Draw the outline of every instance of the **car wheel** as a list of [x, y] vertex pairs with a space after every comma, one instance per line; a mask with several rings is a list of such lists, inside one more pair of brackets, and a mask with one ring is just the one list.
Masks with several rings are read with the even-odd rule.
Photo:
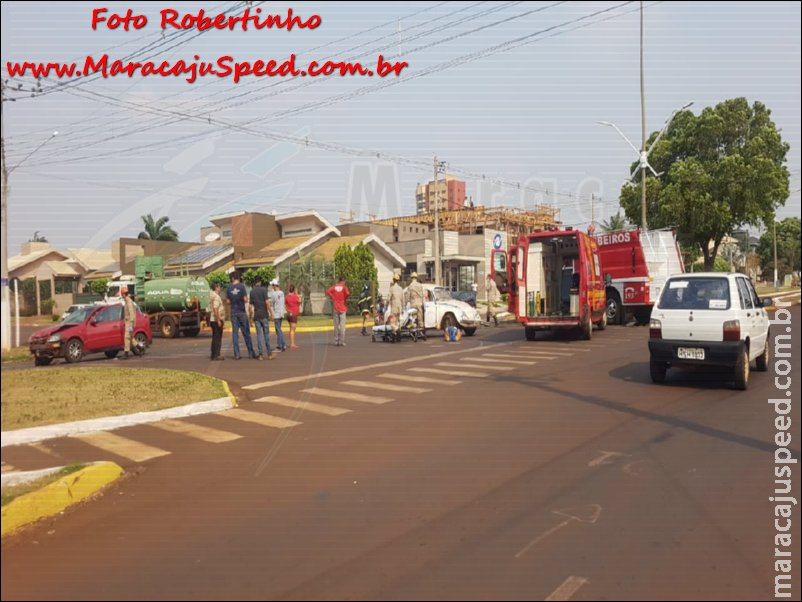
[[769, 335], [767, 332], [767, 336], [763, 352], [761, 355], [756, 358], [756, 370], [759, 371], [764, 372], [768, 370], [769, 358]]
[[450, 312], [443, 317], [441, 328], [445, 330], [457, 324], [455, 317]]
[[476, 328], [475, 327], [473, 328], [465, 328], [464, 330], [465, 336], [474, 336], [476, 332]]
[[650, 323], [651, 312], [651, 308], [639, 308], [634, 311], [634, 316], [637, 324], [642, 326]]
[[198, 328], [191, 328], [189, 329], [185, 329], [183, 332], [184, 336], [191, 337], [195, 337], [199, 335], [200, 329]]
[[119, 353], [119, 350], [110, 350], [104, 352], [105, 356], [110, 359], [116, 358]]
[[51, 364], [53, 360], [53, 358], [51, 357], [44, 356], [40, 357], [35, 357], [34, 359], [36, 367], [37, 366], [46, 366]]
[[525, 327], [525, 336], [527, 341], [535, 341], [536, 339], [536, 334], [537, 332], [535, 328], [533, 328]]
[[615, 289], [608, 289], [606, 309], [607, 322], [614, 325], [621, 323], [623, 314], [620, 297]]
[[141, 356], [145, 354], [147, 347], [147, 337], [144, 332], [139, 332], [134, 335], [132, 343], [132, 351], [134, 355]]
[[81, 340], [77, 338], [73, 338], [68, 341], [66, 345], [64, 354], [65, 360], [69, 363], [75, 363], [80, 362], [83, 356], [83, 345]]
[[665, 382], [668, 366], [666, 362], [658, 361], [650, 357], [650, 375], [653, 382], [656, 383], [661, 384]]
[[159, 325], [160, 330], [164, 338], [174, 338], [177, 333], [177, 329], [176, 324], [172, 317], [166, 316], [160, 320]]
[[734, 380], [735, 388], [739, 390], [746, 390], [748, 385], [749, 373], [749, 357], [747, 348], [744, 346], [736, 363], [734, 371]]

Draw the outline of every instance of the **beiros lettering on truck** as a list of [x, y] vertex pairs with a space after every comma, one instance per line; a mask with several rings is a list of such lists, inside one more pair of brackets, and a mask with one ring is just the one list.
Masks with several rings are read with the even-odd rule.
[[609, 323], [616, 324], [624, 323], [628, 315], [632, 314], [641, 323], [648, 323], [651, 308], [659, 297], [665, 283], [670, 275], [684, 272], [683, 263], [674, 233], [670, 230], [660, 230], [648, 231], [633, 230], [602, 233], [596, 236], [600, 258], [606, 280], [607, 318]]
[[521, 236], [508, 251], [493, 250], [492, 274], [500, 291], [509, 294], [509, 309], [524, 327], [527, 340], [534, 340], [538, 330], [573, 329], [580, 330], [584, 339], [591, 339], [593, 324], [603, 330], [607, 323], [604, 285], [597, 240], [583, 232], [567, 229], [556, 231], [547, 231]]

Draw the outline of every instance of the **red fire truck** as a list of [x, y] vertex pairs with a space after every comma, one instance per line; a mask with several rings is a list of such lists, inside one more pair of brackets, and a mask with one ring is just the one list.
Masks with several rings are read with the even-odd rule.
[[670, 230], [659, 230], [647, 231], [632, 230], [608, 232], [596, 235], [601, 262], [606, 280], [607, 319], [610, 324], [623, 324], [630, 313], [641, 324], [648, 324], [652, 307], [657, 300], [668, 277], [684, 271], [683, 263], [674, 233]]
[[603, 274], [601, 270], [596, 240], [584, 232], [568, 228], [564, 230], [539, 232], [521, 236], [508, 251], [493, 250], [492, 275], [500, 291], [509, 294], [509, 310], [524, 327], [527, 340], [534, 340], [537, 331], [569, 328], [581, 330], [584, 339], [590, 339], [594, 323], [600, 329], [605, 329], [607, 322]]

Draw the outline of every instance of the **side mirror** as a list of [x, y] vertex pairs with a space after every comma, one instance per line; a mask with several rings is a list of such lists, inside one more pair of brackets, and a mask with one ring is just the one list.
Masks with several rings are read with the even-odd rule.
[[768, 297], [761, 299], [761, 303], [762, 307], [770, 307], [774, 305], [774, 303], [773, 298], [769, 297]]
[[95, 318], [94, 317], [89, 320], [89, 325], [93, 327], [96, 326], [97, 323]]

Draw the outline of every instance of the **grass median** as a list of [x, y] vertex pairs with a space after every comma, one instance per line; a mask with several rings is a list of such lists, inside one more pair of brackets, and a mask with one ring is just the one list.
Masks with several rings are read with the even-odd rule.
[[116, 367], [112, 368], [86, 367], [4, 371], [2, 380], [1, 425], [3, 431], [103, 417], [158, 410], [190, 403], [221, 398], [227, 395], [223, 381], [199, 373], [161, 369]]

